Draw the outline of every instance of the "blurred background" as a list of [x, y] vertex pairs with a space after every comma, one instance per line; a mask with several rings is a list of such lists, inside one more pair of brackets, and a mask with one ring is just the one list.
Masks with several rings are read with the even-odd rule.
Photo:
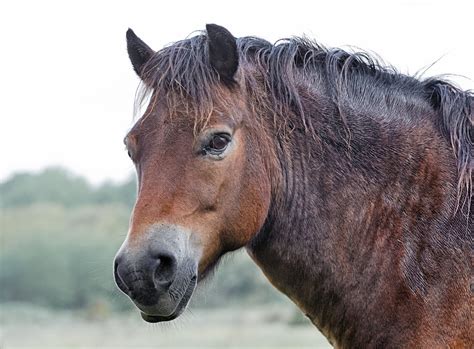
[[124, 33], [129, 26], [154, 49], [183, 38], [208, 23], [224, 25], [236, 36], [255, 35], [274, 41], [280, 38], [305, 34], [328, 46], [361, 48], [376, 53], [405, 73], [414, 74], [429, 67], [424, 76], [452, 73], [450, 79], [465, 89], [473, 89], [474, 67], [471, 60], [474, 55], [472, 16], [474, 8], [471, 1], [339, 1], [334, 3], [313, 1], [237, 1], [224, 3], [215, 1], [83, 1], [7, 1], [0, 3], [0, 36], [1, 40], [0, 71], [1, 164], [0, 169], [0, 348], [263, 348], [326, 348], [330, 345], [286, 297], [274, 290], [244, 251], [237, 252], [227, 257], [210, 281], [200, 287], [185, 315], [170, 323], [150, 325], [142, 321], [133, 306], [115, 287], [112, 276], [112, 258], [126, 235], [129, 216], [135, 197], [135, 175], [122, 143], [123, 136], [133, 124], [133, 101], [138, 82], [127, 57]]

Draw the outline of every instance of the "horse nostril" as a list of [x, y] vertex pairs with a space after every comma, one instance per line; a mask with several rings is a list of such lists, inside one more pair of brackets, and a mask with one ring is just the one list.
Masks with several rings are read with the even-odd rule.
[[117, 257], [114, 262], [114, 277], [117, 285], [124, 293], [128, 293], [129, 291], [129, 289], [121, 275], [120, 270], [120, 265]]
[[176, 272], [177, 266], [176, 257], [169, 255], [160, 255], [158, 257], [156, 266], [153, 274], [153, 278], [156, 288], [166, 289], [170, 286], [174, 279]]

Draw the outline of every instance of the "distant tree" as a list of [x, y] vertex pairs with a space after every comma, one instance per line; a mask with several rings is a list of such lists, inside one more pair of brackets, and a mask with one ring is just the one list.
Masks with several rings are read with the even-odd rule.
[[132, 176], [125, 182], [120, 184], [116, 184], [111, 182], [106, 182], [99, 187], [94, 193], [94, 202], [99, 203], [103, 203], [118, 202], [123, 203], [130, 207], [134, 205], [136, 193], [136, 181], [134, 176]]
[[136, 186], [134, 177], [130, 177], [126, 182], [117, 184], [107, 182], [98, 187], [93, 187], [82, 177], [75, 175], [64, 169], [56, 167], [51, 167], [37, 174], [27, 173], [19, 173], [14, 175], [9, 179], [0, 184], [0, 207], [16, 207], [28, 205], [40, 202], [43, 203], [56, 203], [68, 207], [78, 206], [86, 204], [99, 203], [109, 203], [113, 202], [122, 203], [130, 207], [134, 204], [135, 196]]
[[63, 204], [65, 206], [75, 206], [83, 204], [90, 200], [91, 194], [91, 188], [85, 179], [74, 175], [61, 168], [48, 168], [38, 174], [20, 173], [15, 175], [0, 185], [0, 194], [2, 207], [16, 207], [38, 202], [51, 202]]
[[6, 208], [2, 210], [0, 257], [0, 302], [15, 302], [30, 303], [55, 308], [83, 308], [101, 299], [110, 299], [114, 308], [127, 308], [129, 301], [124, 297], [120, 297], [112, 276], [112, 260], [122, 242], [127, 229], [130, 210], [124, 204], [101, 204], [64, 208], [55, 203], [38, 203], [30, 206]]

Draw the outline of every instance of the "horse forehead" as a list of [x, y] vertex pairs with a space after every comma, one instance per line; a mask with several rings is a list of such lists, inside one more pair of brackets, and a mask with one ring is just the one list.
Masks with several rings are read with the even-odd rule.
[[201, 117], [192, 111], [187, 112], [183, 111], [176, 113], [176, 115], [156, 115], [144, 116], [142, 120], [137, 122], [127, 136], [137, 137], [150, 136], [154, 138], [166, 139], [167, 138], [174, 140], [178, 137], [184, 136], [194, 138], [201, 132], [210, 128], [218, 128], [224, 125], [233, 129], [237, 127], [243, 119], [241, 113], [237, 110], [232, 109], [224, 110], [215, 108], [209, 114]]

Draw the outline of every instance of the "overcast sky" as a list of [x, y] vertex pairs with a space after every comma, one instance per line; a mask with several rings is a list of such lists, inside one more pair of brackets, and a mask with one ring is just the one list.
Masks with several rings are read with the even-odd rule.
[[[255, 35], [273, 41], [279, 38], [305, 34], [330, 47], [351, 45], [375, 52], [403, 72], [414, 73], [442, 57], [436, 65], [428, 71], [428, 75], [451, 73], [474, 79], [474, 48], [473, 1], [340, 1], [216, 1], [4, 1], [0, 6], [0, 34], [1, 38], [0, 77], [1, 158], [0, 181], [17, 171], [36, 170], [53, 165], [63, 166], [98, 183], [108, 179], [121, 180], [129, 176], [133, 169], [122, 144], [123, 137], [132, 124], [133, 100], [138, 81], [128, 60], [125, 43], [125, 31], [129, 26], [154, 49], [185, 37], [193, 31], [203, 29], [206, 23], [215, 23], [226, 26], [235, 36]], [[465, 78], [452, 77], [463, 89], [474, 89], [474, 82]]]

